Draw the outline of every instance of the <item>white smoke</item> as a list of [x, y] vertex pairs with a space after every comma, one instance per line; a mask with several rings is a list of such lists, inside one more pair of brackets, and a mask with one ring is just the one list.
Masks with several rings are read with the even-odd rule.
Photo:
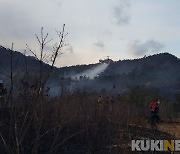
[[82, 77], [85, 77], [90, 79], [94, 79], [96, 77], [101, 73], [107, 68], [109, 64], [103, 63], [101, 64], [100, 64], [96, 66], [95, 67], [88, 70], [84, 71], [81, 73], [75, 75], [71, 77], [72, 79], [79, 80], [81, 76]]

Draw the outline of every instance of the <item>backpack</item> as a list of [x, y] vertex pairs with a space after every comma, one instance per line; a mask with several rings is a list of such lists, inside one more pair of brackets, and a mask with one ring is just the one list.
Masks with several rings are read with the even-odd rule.
[[154, 102], [150, 103], [149, 111], [150, 110], [151, 111], [155, 111], [156, 107], [158, 106], [157, 102]]

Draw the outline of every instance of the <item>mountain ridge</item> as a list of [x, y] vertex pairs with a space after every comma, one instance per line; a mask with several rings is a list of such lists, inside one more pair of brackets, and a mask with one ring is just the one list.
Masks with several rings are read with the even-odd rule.
[[[117, 87], [113, 90], [117, 93], [125, 90], [130, 88], [139, 86], [147, 88], [151, 87], [160, 89], [160, 91], [171, 92], [173, 93], [180, 90], [180, 70], [179, 72], [180, 64], [180, 59], [176, 57], [176, 56], [166, 52], [148, 56], [144, 56], [143, 58], [121, 60], [108, 64], [107, 68], [96, 77], [93, 80], [86, 77], [86, 88], [92, 90], [103, 90], [101, 89], [111, 90], [113, 85]], [[83, 80], [73, 81], [72, 76], [81, 73], [85, 71], [89, 73], [93, 69], [100, 65], [100, 63], [95, 63], [97, 64], [80, 65], [63, 67], [59, 68], [54, 67], [54, 71], [52, 76], [50, 80], [56, 84], [67, 79], [71, 90], [75, 81], [77, 90], [78, 89], [83, 87], [84, 82]], [[16, 66], [16, 68], [24, 67], [27, 61], [29, 68], [33, 69], [38, 71], [39, 65], [39, 61], [33, 57], [23, 55], [22, 53], [15, 51], [14, 54], [14, 61], [19, 60], [19, 65]], [[2, 79], [3, 70], [10, 70], [10, 50], [0, 46], [0, 76]], [[51, 66], [45, 63], [44, 64], [45, 68], [49, 68]]]

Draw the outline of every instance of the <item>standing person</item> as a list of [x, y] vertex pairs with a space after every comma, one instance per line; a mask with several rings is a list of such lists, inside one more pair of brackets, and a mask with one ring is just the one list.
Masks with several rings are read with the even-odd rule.
[[101, 95], [98, 97], [97, 103], [101, 105], [101, 103], [102, 105], [104, 100], [103, 97]]
[[159, 108], [160, 100], [158, 99], [155, 101], [150, 103], [149, 109], [151, 113], [150, 122], [151, 120], [151, 125], [153, 125], [158, 122], [159, 122], [160, 118], [159, 117]]
[[97, 100], [97, 102], [95, 106], [95, 117], [97, 117], [101, 116], [103, 108], [104, 100], [103, 96], [100, 95]]

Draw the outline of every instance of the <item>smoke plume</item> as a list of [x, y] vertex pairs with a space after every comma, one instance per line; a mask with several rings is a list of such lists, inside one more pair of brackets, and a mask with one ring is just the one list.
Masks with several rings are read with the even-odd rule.
[[72, 79], [74, 79], [79, 80], [81, 76], [82, 77], [86, 77], [90, 79], [93, 79], [97, 76], [104, 71], [105, 71], [105, 70], [108, 66], [110, 64], [103, 63], [101, 64], [99, 64], [93, 68], [92, 68], [81, 73], [77, 74], [73, 76], [72, 75]]

